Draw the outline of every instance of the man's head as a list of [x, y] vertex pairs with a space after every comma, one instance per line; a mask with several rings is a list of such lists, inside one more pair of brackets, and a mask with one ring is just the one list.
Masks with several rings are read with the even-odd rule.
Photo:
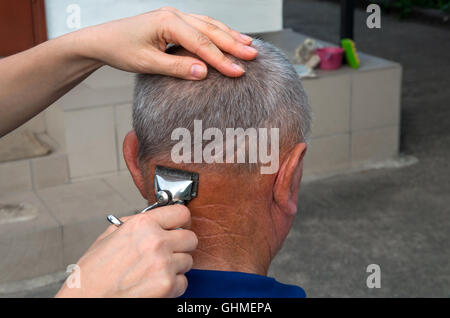
[[[255, 240], [267, 247], [267, 255], [262, 256], [269, 262], [281, 245], [289, 230], [296, 212], [298, 191], [302, 173], [302, 162], [311, 125], [311, 113], [308, 101], [295, 70], [280, 51], [271, 45], [255, 39], [252, 44], [258, 51], [258, 57], [252, 61], [236, 61], [247, 71], [241, 78], [228, 78], [209, 67], [207, 79], [200, 81], [189, 81], [158, 75], [138, 75], [136, 83], [133, 110], [133, 122], [134, 132], [129, 133], [124, 142], [124, 156], [133, 178], [142, 195], [150, 201], [155, 198], [152, 183], [155, 164], [198, 172], [200, 176], [198, 197], [189, 204], [193, 219], [193, 229], [199, 237], [199, 249], [209, 249], [208, 253], [214, 253], [214, 244], [222, 239], [215, 233], [233, 233], [242, 239]], [[189, 55], [184, 49], [172, 48], [171, 54]], [[214, 240], [206, 239], [208, 235], [213, 235]]]

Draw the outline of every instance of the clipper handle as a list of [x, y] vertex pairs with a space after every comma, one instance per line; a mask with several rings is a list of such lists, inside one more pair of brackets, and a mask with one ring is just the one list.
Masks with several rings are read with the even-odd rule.
[[160, 207], [172, 204], [185, 204], [185, 202], [181, 200], [175, 201], [177, 202], [172, 202], [172, 196], [170, 192], [171, 191], [164, 190], [160, 190], [162, 191], [158, 191], [155, 195], [156, 199], [156, 202], [142, 210], [140, 213], [143, 213], [158, 207]]

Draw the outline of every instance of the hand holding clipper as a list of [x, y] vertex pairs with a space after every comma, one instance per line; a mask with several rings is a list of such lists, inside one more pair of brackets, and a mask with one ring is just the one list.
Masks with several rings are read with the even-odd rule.
[[[150, 214], [146, 213], [124, 217], [125, 223], [119, 228], [110, 226], [93, 244], [78, 262], [80, 277], [80, 288], [73, 288], [68, 284], [64, 284], [56, 296], [61, 297], [176, 297], [183, 294], [187, 286], [187, 280], [184, 274], [191, 269], [193, 262], [190, 252], [196, 249], [198, 242], [196, 235], [188, 229], [191, 222], [191, 216], [188, 208], [179, 204], [162, 207], [154, 211]], [[182, 226], [182, 230], [176, 230]]]

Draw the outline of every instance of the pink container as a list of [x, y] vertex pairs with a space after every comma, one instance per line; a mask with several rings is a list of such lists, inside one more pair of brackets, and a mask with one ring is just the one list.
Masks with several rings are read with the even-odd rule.
[[320, 48], [315, 51], [319, 56], [321, 61], [319, 65], [321, 69], [328, 70], [332, 70], [337, 69], [341, 66], [343, 57], [344, 51], [342, 48], [338, 47], [323, 47], [325, 48]]

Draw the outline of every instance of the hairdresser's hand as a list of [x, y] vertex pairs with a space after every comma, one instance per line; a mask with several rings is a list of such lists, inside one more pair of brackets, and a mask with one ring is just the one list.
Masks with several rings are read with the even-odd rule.
[[196, 248], [198, 241], [196, 235], [191, 231], [185, 229], [175, 230], [180, 227], [189, 227], [191, 217], [188, 208], [182, 205], [172, 205], [154, 210], [150, 213], [145, 213], [123, 218], [124, 224], [118, 228], [111, 225], [94, 243], [78, 262], [80, 268], [81, 288], [69, 288], [65, 282], [61, 289], [55, 297], [176, 297], [182, 295], [187, 287], [187, 281], [184, 273], [190, 270], [193, 262], [192, 257], [189, 253]]
[[205, 16], [184, 13], [170, 7], [166, 7], [137, 16], [115, 21], [84, 29], [76, 33], [84, 39], [79, 41], [83, 46], [86, 55], [117, 68], [131, 72], [161, 74], [194, 80], [205, 78], [207, 71], [205, 63], [196, 58], [175, 56], [164, 53], [167, 44], [171, 43], [180, 45], [189, 51], [197, 55], [225, 75], [233, 77], [241, 76], [244, 72], [242, 68], [225, 57], [221, 50], [229, 53], [241, 59], [247, 60], [254, 59], [258, 52], [250, 46], [252, 39], [231, 29], [221, 22]]

